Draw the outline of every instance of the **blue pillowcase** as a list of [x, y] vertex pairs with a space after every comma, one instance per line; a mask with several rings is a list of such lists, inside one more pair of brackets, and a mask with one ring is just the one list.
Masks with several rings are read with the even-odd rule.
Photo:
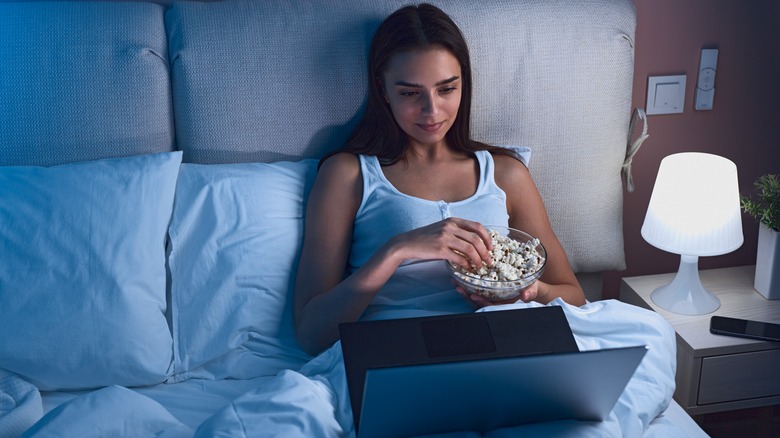
[[166, 302], [165, 244], [167, 228], [171, 218], [175, 187], [182, 156], [181, 151], [45, 167], [0, 167], [0, 334], [0, 367], [18, 374], [44, 390], [96, 388], [109, 385], [138, 386], [163, 382], [172, 371], [172, 339], [165, 316]]
[[291, 300], [303, 232], [306, 199], [316, 174], [317, 160], [309, 159], [295, 162], [216, 164], [211, 165], [183, 164], [177, 186], [175, 205], [170, 231], [171, 308], [174, 339], [174, 382], [192, 378], [215, 379], [246, 379], [264, 375], [274, 375], [282, 369], [297, 369], [310, 359], [299, 347], [293, 332]]

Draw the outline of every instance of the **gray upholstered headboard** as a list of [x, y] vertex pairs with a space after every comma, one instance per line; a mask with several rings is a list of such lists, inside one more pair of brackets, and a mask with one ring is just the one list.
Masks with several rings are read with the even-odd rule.
[[[408, 2], [404, 0], [309, 0], [274, 2], [247, 0], [227, 0], [220, 2], [175, 2], [170, 5], [140, 2], [0, 3], [0, 165], [50, 165], [81, 160], [181, 149], [186, 161], [207, 163], [289, 160], [318, 156], [339, 147], [356, 121], [364, 102], [367, 48], [374, 29], [389, 12]], [[473, 136], [486, 142], [532, 147], [530, 168], [546, 202], [552, 223], [578, 273], [624, 269], [621, 168], [625, 154], [631, 110], [635, 9], [630, 0], [433, 0], [460, 25], [471, 47], [474, 74]], [[589, 292], [592, 300], [600, 291]]]

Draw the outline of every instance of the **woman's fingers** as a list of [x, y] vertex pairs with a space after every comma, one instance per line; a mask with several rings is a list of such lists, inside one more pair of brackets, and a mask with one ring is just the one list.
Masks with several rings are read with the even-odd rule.
[[538, 295], [538, 286], [539, 288], [538, 281], [532, 284], [522, 291], [520, 295], [520, 299], [524, 302], [528, 302], [532, 301], [536, 299]]
[[482, 225], [477, 222], [469, 221], [457, 218], [451, 218], [444, 221], [445, 234], [455, 238], [448, 244], [457, 257], [454, 260], [450, 259], [452, 262], [467, 268], [473, 265], [479, 266], [483, 262], [490, 263], [490, 252], [491, 240], [489, 235]]
[[491, 247], [491, 240], [489, 235], [482, 225], [477, 222], [469, 221], [457, 218], [450, 218], [399, 235], [394, 238], [403, 252], [403, 257], [407, 259], [443, 259], [468, 269], [472, 265], [481, 266], [482, 262], [490, 263]]

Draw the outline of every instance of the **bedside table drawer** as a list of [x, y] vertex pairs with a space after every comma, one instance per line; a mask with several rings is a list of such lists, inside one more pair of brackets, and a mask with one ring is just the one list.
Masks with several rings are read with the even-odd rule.
[[768, 350], [763, 351], [702, 358], [701, 373], [698, 398], [699, 405], [780, 395], [780, 350]]

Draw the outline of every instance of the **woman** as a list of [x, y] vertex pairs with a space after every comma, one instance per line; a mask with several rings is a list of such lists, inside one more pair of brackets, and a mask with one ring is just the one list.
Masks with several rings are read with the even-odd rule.
[[303, 348], [312, 354], [325, 350], [298, 371], [286, 370], [235, 400], [202, 424], [195, 436], [355, 436], [355, 431], [337, 328], [339, 322], [467, 311], [490, 304], [478, 297], [455, 293], [442, 259], [464, 266], [489, 259], [490, 241], [482, 224], [509, 225], [539, 237], [549, 253], [544, 276], [520, 295], [524, 302], [511, 307], [536, 307], [556, 299], [555, 305], [561, 305], [581, 350], [634, 345], [638, 337], [651, 348], [609, 418], [602, 422], [562, 422], [503, 430], [508, 435], [639, 436], [670, 400], [674, 385], [674, 331], [657, 314], [610, 300], [577, 307], [586, 301], [564, 253], [549, 223], [541, 198], [525, 166], [507, 149], [494, 148], [468, 139], [471, 81], [468, 51], [459, 30], [444, 13], [430, 5], [403, 8], [390, 16], [379, 28], [371, 45], [369, 99], [364, 117], [343, 150], [323, 160], [307, 206], [304, 244], [297, 277], [294, 307], [297, 337]]
[[[294, 309], [297, 338], [303, 349], [314, 355], [338, 340], [338, 323], [363, 318], [372, 303], [393, 301], [396, 308], [421, 308], [414, 301], [426, 301], [425, 310], [444, 312], [469, 310], [449, 285], [447, 297], [460, 300], [461, 308], [441, 295], [441, 286], [434, 290], [418, 289], [405, 294], [420, 294], [399, 299], [390, 282], [400, 269], [415, 261], [439, 261], [426, 273], [447, 277], [441, 259], [463, 266], [490, 261], [490, 239], [483, 224], [508, 225], [540, 238], [548, 253], [548, 263], [541, 279], [522, 293], [521, 300], [545, 303], [559, 297], [578, 306], [586, 301], [564, 252], [551, 227], [541, 198], [526, 167], [508, 149], [493, 147], [469, 139], [471, 92], [471, 69], [467, 45], [458, 28], [444, 12], [430, 5], [404, 7], [388, 17], [379, 27], [372, 42], [369, 58], [369, 96], [365, 114], [342, 152], [324, 158], [309, 199], [303, 249], [297, 278]], [[478, 307], [490, 304], [481, 297], [457, 291]]]

